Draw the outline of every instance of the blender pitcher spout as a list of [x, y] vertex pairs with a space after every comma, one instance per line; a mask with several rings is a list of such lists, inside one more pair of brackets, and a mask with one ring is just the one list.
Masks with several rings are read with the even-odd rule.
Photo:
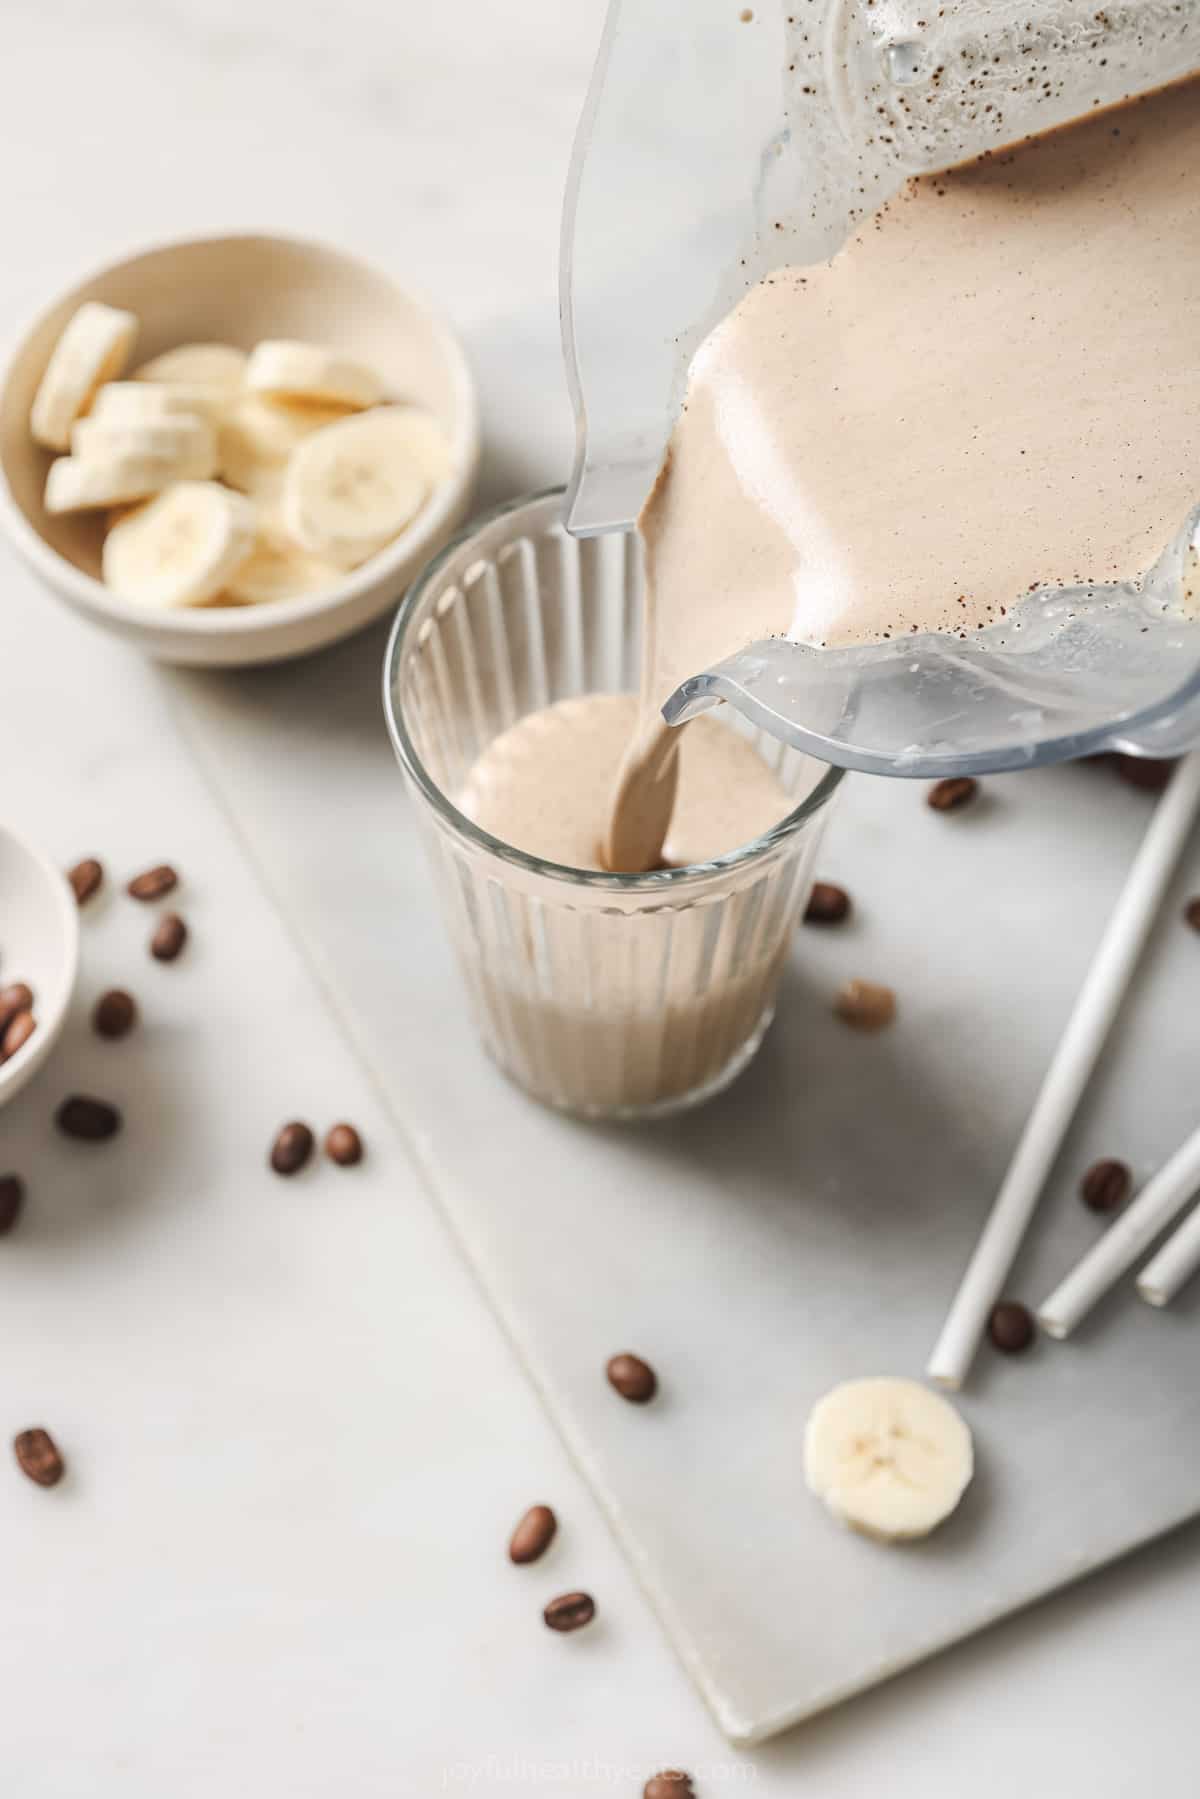
[[817, 648], [781, 637], [757, 643], [682, 683], [662, 708], [668, 724], [677, 725], [722, 702], [773, 736], [841, 768], [918, 779], [1010, 771], [1113, 750], [1149, 757], [1171, 757], [1200, 745], [1200, 618], [1188, 596], [1199, 568], [1194, 538], [1200, 529], [1200, 506], [1144, 581], [1031, 594], [1017, 610], [1019, 640], [1010, 621], [961, 639], [937, 632], [852, 647]]

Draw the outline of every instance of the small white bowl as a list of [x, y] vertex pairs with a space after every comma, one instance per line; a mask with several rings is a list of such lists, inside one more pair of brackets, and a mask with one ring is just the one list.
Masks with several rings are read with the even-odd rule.
[[75, 986], [78, 965], [79, 931], [78, 907], [66, 877], [39, 852], [8, 829], [0, 825], [0, 987], [23, 979], [34, 992], [37, 1029], [24, 1046], [0, 1065], [0, 1107], [12, 1099], [46, 1060], [62, 1030]]
[[[239, 235], [174, 242], [112, 264], [73, 287], [22, 335], [0, 383], [0, 521], [18, 552], [52, 590], [82, 614], [153, 655], [170, 662], [228, 666], [273, 661], [318, 648], [351, 633], [395, 605], [413, 575], [452, 535], [469, 510], [480, 454], [477, 399], [467, 360], [454, 333], [430, 306], [366, 263], [327, 246], [271, 235]], [[90, 298], [132, 310], [142, 321], [134, 364], [185, 342], [218, 340], [248, 349], [264, 337], [310, 340], [336, 346], [379, 368], [393, 397], [426, 407], [441, 423], [450, 440], [452, 471], [408, 529], [373, 559], [323, 591], [251, 607], [156, 611], [118, 597], [98, 579], [103, 522], [97, 514], [50, 516], [41, 499], [51, 455], [33, 442], [27, 425], [33, 397], [56, 340], [75, 309]]]

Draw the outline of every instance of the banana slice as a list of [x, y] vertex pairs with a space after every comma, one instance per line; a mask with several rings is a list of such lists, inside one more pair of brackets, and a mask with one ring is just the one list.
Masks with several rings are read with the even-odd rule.
[[207, 479], [215, 475], [217, 464], [217, 438], [213, 424], [196, 416], [184, 413], [164, 416], [157, 421], [148, 423], [114, 423], [104, 419], [88, 418], [77, 421], [71, 431], [71, 454], [83, 460], [101, 460], [112, 457], [161, 459], [172, 464], [179, 479]]
[[177, 478], [177, 460], [143, 455], [113, 454], [84, 460], [71, 456], [56, 458], [48, 471], [44, 495], [44, 506], [51, 515], [102, 508], [138, 500], [160, 491]]
[[256, 524], [254, 506], [246, 499], [213, 482], [182, 482], [175, 484], [108, 532], [102, 550], [102, 573], [106, 584], [128, 599], [163, 608], [201, 607], [215, 598], [254, 548]]
[[132, 375], [135, 381], [145, 383], [214, 387], [228, 394], [236, 393], [243, 385], [248, 358], [245, 352], [230, 345], [209, 342], [185, 344], [165, 352], [145, 363]]
[[134, 314], [96, 302], [87, 302], [75, 312], [56, 344], [34, 398], [30, 418], [30, 431], [37, 442], [58, 452], [68, 449], [71, 425], [85, 411], [97, 387], [121, 373], [132, 350], [139, 324]]
[[374, 370], [321, 346], [286, 340], [266, 340], [252, 351], [246, 371], [246, 385], [255, 392], [364, 409], [377, 405], [384, 397], [384, 384]]
[[227, 391], [215, 386], [191, 383], [155, 384], [138, 380], [108, 382], [98, 389], [88, 413], [88, 418], [116, 424], [153, 423], [162, 419], [180, 416], [200, 416], [215, 425], [224, 417], [230, 403]]
[[310, 553], [347, 568], [358, 566], [396, 537], [419, 511], [431, 487], [449, 462], [443, 436], [428, 415], [410, 407], [379, 408], [326, 427], [298, 446], [288, 465], [283, 494], [283, 517], [288, 535]]
[[106, 510], [105, 525], [106, 530], [111, 530], [118, 524], [142, 509], [148, 502], [148, 498], [144, 498], [115, 504]]
[[973, 1445], [970, 1431], [958, 1412], [942, 1397], [909, 1379], [886, 1377], [850, 1381], [834, 1388], [817, 1403], [809, 1417], [805, 1438], [805, 1473], [810, 1490], [843, 1522], [882, 1541], [897, 1541], [924, 1537], [954, 1511], [973, 1474]]
[[313, 592], [336, 583], [343, 578], [343, 570], [311, 556], [288, 541], [284, 535], [263, 524], [260, 518], [258, 538], [250, 554], [228, 578], [227, 595], [230, 602], [243, 605], [258, 605]]
[[221, 423], [218, 441], [218, 457], [222, 478], [241, 491], [269, 501], [281, 496], [286, 463], [297, 446], [319, 429], [348, 417], [346, 408], [274, 401], [256, 394], [245, 394]]

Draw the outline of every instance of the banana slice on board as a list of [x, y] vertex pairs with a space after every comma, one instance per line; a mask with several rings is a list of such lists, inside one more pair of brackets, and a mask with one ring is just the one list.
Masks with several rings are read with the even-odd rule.
[[357, 567], [396, 537], [413, 520], [436, 481], [446, 472], [449, 459], [443, 435], [431, 417], [415, 408], [395, 406], [355, 415], [315, 433], [295, 450], [288, 464], [283, 493], [283, 513], [286, 532], [303, 548], [344, 568]]
[[259, 343], [251, 354], [246, 372], [246, 385], [254, 392], [363, 409], [379, 404], [384, 398], [383, 382], [373, 369], [322, 346], [288, 340], [267, 340]]
[[352, 415], [343, 407], [275, 401], [252, 392], [241, 397], [221, 423], [218, 440], [218, 457], [222, 478], [241, 491], [271, 502], [281, 495], [287, 461], [301, 442], [326, 426]]
[[805, 1436], [805, 1474], [810, 1489], [844, 1523], [886, 1542], [924, 1537], [955, 1510], [973, 1474], [973, 1445], [970, 1430], [953, 1405], [918, 1382], [893, 1376], [843, 1382], [823, 1397], [810, 1413]]
[[230, 395], [237, 392], [243, 385], [248, 358], [245, 352], [230, 345], [208, 342], [180, 345], [151, 359], [134, 372], [133, 380], [144, 383], [214, 387]]
[[105, 583], [125, 598], [166, 609], [201, 606], [214, 599], [254, 548], [256, 529], [255, 509], [249, 500], [213, 482], [178, 482], [114, 527], [103, 541], [102, 570]]
[[184, 413], [175, 415], [168, 414], [153, 422], [114, 423], [102, 418], [85, 418], [76, 422], [71, 431], [71, 456], [84, 460], [115, 457], [160, 459], [172, 463], [180, 479], [207, 479], [215, 475], [217, 464], [217, 438], [213, 425], [197, 416]]
[[30, 430], [37, 443], [60, 452], [67, 450], [72, 423], [86, 410], [97, 388], [123, 371], [137, 335], [138, 321], [132, 313], [89, 301], [76, 310], [56, 344], [34, 398], [30, 416]]
[[290, 542], [282, 533], [264, 525], [260, 518], [258, 538], [250, 554], [228, 578], [227, 591], [230, 602], [241, 605], [256, 605], [295, 597], [331, 586], [344, 578], [342, 570], [307, 553]]
[[152, 423], [161, 419], [180, 416], [198, 416], [215, 425], [223, 418], [231, 402], [227, 391], [217, 386], [191, 383], [154, 384], [137, 380], [106, 382], [96, 393], [88, 412], [88, 419], [117, 424]]

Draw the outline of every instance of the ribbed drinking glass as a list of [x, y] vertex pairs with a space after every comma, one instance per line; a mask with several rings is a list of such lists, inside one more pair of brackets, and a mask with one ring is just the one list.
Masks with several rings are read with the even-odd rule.
[[399, 611], [385, 659], [385, 708], [396, 753], [412, 794], [477, 1026], [492, 1057], [515, 1082], [544, 1103], [591, 1117], [630, 1118], [660, 1114], [698, 1103], [724, 1088], [751, 1060], [771, 1020], [781, 970], [811, 886], [813, 859], [840, 774], [752, 730], [732, 711], [721, 723], [752, 740], [795, 805], [766, 835], [703, 864], [633, 875], [572, 869], [550, 863], [488, 835], [456, 808], [470, 768], [494, 739], [528, 714], [573, 696], [636, 690], [640, 659], [641, 575], [638, 539], [631, 533], [576, 541], [563, 528], [563, 493], [557, 491], [497, 509], [438, 557], [416, 582]]

